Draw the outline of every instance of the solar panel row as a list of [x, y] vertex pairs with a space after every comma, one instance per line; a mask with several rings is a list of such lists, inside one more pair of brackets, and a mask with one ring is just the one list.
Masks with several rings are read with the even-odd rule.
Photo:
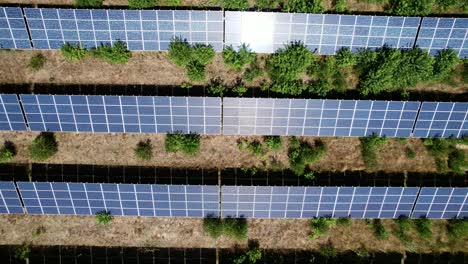
[[433, 188], [423, 187], [421, 190], [412, 215], [413, 218], [441, 218], [445, 219], [458, 218], [468, 218], [468, 188]]
[[26, 125], [17, 95], [7, 94], [0, 94], [0, 131], [27, 131]]
[[0, 181], [0, 214], [20, 214], [24, 213], [21, 201], [16, 190], [16, 185], [12, 182], [4, 182]]
[[445, 137], [443, 138], [454, 137], [459, 138], [468, 135], [468, 103], [465, 102], [461, 103], [433, 102], [423, 102], [421, 106], [414, 131], [414, 137], [419, 137], [423, 138], [428, 137]]
[[0, 48], [5, 49], [31, 49], [31, 43], [23, 16], [22, 9], [13, 7], [0, 7]]

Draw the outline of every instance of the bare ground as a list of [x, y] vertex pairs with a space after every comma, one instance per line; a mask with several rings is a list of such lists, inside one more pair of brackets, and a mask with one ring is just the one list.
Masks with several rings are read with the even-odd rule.
[[[188, 218], [123, 217], [115, 217], [112, 223], [107, 226], [97, 224], [94, 216], [67, 216], [59, 215], [55, 216], [39, 215], [0, 215], [0, 244], [5, 245], [30, 244], [39, 246], [44, 245], [93, 246], [152, 247], [201, 248], [212, 248], [217, 246], [223, 248], [233, 248], [236, 244], [243, 247], [247, 245], [247, 241], [237, 242], [225, 237], [215, 240], [205, 234], [202, 227], [202, 219]], [[351, 227], [338, 227], [332, 230], [328, 234], [313, 241], [308, 239], [309, 230], [308, 220], [286, 219], [249, 219], [249, 240], [257, 240], [261, 248], [274, 249], [291, 249], [316, 250], [323, 244], [330, 240], [339, 251], [355, 250], [366, 248], [371, 252], [398, 252], [405, 251], [404, 245], [395, 237], [391, 234], [388, 240], [380, 241], [375, 238], [371, 228], [362, 220], [353, 220]], [[420, 239], [414, 230], [409, 234], [412, 238], [415, 251], [423, 253], [432, 252], [453, 252], [466, 251], [468, 244], [467, 238], [449, 242], [445, 230], [446, 220], [433, 220], [433, 226], [434, 239], [427, 241]], [[391, 220], [383, 220], [384, 225], [390, 234], [396, 224]]]

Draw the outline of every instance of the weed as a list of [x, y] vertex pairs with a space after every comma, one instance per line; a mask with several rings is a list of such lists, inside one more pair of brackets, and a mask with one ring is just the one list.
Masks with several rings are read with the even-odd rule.
[[40, 54], [37, 54], [32, 57], [31, 58], [29, 62], [28, 67], [34, 71], [37, 71], [41, 69], [44, 65], [46, 61], [46, 57], [44, 55]]
[[446, 49], [438, 52], [437, 56], [435, 58], [433, 68], [433, 79], [436, 80], [441, 80], [446, 79], [460, 61], [457, 54], [454, 50], [450, 49]]
[[194, 61], [198, 62], [199, 64], [206, 65], [210, 63], [213, 59], [215, 55], [215, 52], [212, 46], [199, 44], [195, 44], [191, 49], [191, 59]]
[[410, 247], [412, 245], [412, 241], [410, 236], [408, 234], [411, 228], [412, 224], [411, 219], [410, 219], [402, 217], [399, 218], [394, 220], [396, 224], [396, 227], [393, 233], [406, 247]]
[[196, 61], [191, 61], [187, 67], [187, 75], [190, 80], [196, 82], [200, 82], [204, 80], [205, 78], [205, 67], [203, 64], [199, 63]]
[[258, 60], [255, 59], [245, 71], [244, 74], [243, 78], [248, 82], [252, 82], [256, 79], [262, 76], [263, 76], [264, 73], [260, 67]]
[[198, 44], [191, 46], [186, 40], [176, 37], [170, 42], [168, 52], [170, 60], [175, 64], [180, 67], [186, 68], [188, 77], [191, 81], [198, 82], [205, 80], [205, 66], [211, 62], [215, 56], [215, 52], [211, 45], [204, 45]]
[[406, 156], [407, 158], [412, 160], [416, 158], [416, 153], [412, 148], [408, 147], [405, 150]]
[[247, 222], [245, 218], [227, 218], [223, 220], [223, 234], [236, 240], [241, 241], [246, 240], [247, 238], [248, 230], [248, 226]]
[[425, 16], [431, 13], [434, 2], [434, 0], [390, 0], [389, 5], [389, 12], [396, 15], [405, 16]]
[[170, 42], [168, 50], [168, 54], [171, 61], [178, 66], [183, 67], [185, 67], [190, 63], [191, 59], [191, 49], [190, 45], [187, 41], [182, 39], [178, 37], [176, 37]]
[[210, 235], [211, 237], [216, 239], [220, 237], [222, 235], [223, 231], [223, 225], [221, 219], [213, 217], [208, 217], [203, 219], [203, 227], [204, 231]]
[[74, 44], [67, 43], [61, 47], [61, 52], [63, 56], [72, 61], [78, 61], [84, 58], [87, 54], [87, 50], [79, 45], [78, 44], [74, 45]]
[[405, 144], [407, 142], [407, 138], [403, 138], [402, 137], [398, 138], [395, 138], [395, 141], [400, 144]]
[[241, 71], [242, 68], [246, 65], [250, 64], [255, 61], [256, 55], [246, 44], [242, 44], [237, 51], [231, 46], [230, 46], [223, 50], [222, 55], [225, 64], [229, 67], [237, 71]]
[[367, 168], [375, 168], [377, 165], [377, 153], [378, 148], [385, 144], [387, 142], [387, 138], [379, 137], [377, 135], [373, 135], [371, 136], [366, 137], [362, 137], [360, 138], [361, 144], [361, 152], [363, 160]]
[[283, 10], [287, 12], [306, 13], [322, 13], [326, 10], [323, 6], [323, 0], [288, 0], [284, 6]]
[[289, 150], [288, 155], [290, 164], [290, 168], [295, 174], [299, 176], [304, 174], [305, 169], [308, 163], [314, 163], [322, 159], [326, 152], [327, 152], [327, 148], [325, 144], [321, 141], [317, 140], [313, 148], [305, 142], [299, 142], [296, 137], [291, 137]]
[[242, 85], [238, 85], [231, 90], [238, 95], [240, 97], [244, 95], [246, 92], [247, 94], [248, 88], [246, 86]]
[[0, 149], [0, 163], [6, 163], [12, 161], [14, 157], [17, 153], [16, 147], [13, 143], [9, 141], [5, 141], [3, 146]]
[[464, 174], [466, 169], [468, 168], [468, 162], [465, 156], [465, 152], [463, 150], [455, 149], [448, 156], [448, 167], [454, 172], [458, 174]]
[[199, 150], [200, 146], [200, 136], [197, 134], [182, 134], [177, 132], [172, 134], [167, 134], [165, 140], [165, 148], [167, 152], [174, 152], [181, 151], [186, 154], [192, 156], [196, 154]]
[[236, 264], [249, 263], [253, 264], [262, 259], [263, 255], [262, 251], [256, 246], [255, 247], [249, 248], [249, 250], [244, 254], [239, 256], [234, 259], [233, 263]]
[[130, 59], [131, 57], [131, 53], [127, 48], [125, 43], [121, 41], [118, 41], [113, 44], [113, 46], [109, 45], [102, 45], [93, 50], [92, 51], [93, 56], [97, 58], [102, 59], [112, 64], [123, 64], [127, 63]]
[[432, 237], [432, 221], [426, 218], [422, 218], [420, 219], [414, 219], [414, 225], [416, 230], [422, 239], [431, 239]]
[[377, 239], [382, 240], [387, 240], [388, 238], [388, 233], [383, 225], [381, 220], [379, 219], [373, 219], [372, 223], [372, 227], [375, 235]]
[[158, 0], [128, 0], [128, 5], [130, 9], [139, 9], [152, 8], [156, 6], [156, 1]]
[[264, 155], [264, 152], [262, 144], [258, 141], [256, 140], [249, 143], [248, 142], [247, 149], [252, 155], [256, 156], [260, 156]]
[[312, 240], [316, 239], [321, 236], [325, 235], [330, 229], [336, 226], [336, 219], [330, 218], [323, 217], [319, 218], [315, 218], [310, 220], [311, 233], [308, 237]]
[[15, 250], [15, 258], [20, 260], [24, 260], [24, 261], [28, 260], [30, 255], [31, 251], [30, 247], [26, 245], [24, 245], [17, 247]]
[[101, 7], [103, 3], [103, 0], [75, 0], [75, 7], [83, 8], [84, 7], [92, 7], [96, 8], [97, 7]]
[[249, 8], [249, 4], [248, 0], [220, 0], [221, 3], [225, 9], [234, 10], [245, 10]]
[[58, 150], [58, 144], [53, 133], [47, 132], [43, 132], [35, 138], [32, 143], [29, 147], [29, 152], [31, 159], [38, 161], [44, 161], [48, 159], [54, 155]]
[[103, 212], [98, 212], [96, 215], [96, 219], [97, 223], [101, 224], [102, 225], [106, 225], [111, 223], [113, 219], [113, 217], [110, 212], [106, 211], [101, 211]]
[[282, 138], [279, 136], [265, 136], [264, 139], [264, 141], [268, 150], [274, 150], [272, 151], [278, 150], [282, 148], [283, 144]]
[[468, 220], [466, 219], [453, 219], [449, 220], [446, 227], [447, 227], [447, 233], [450, 240], [456, 240], [463, 239], [467, 237], [468, 237]]
[[337, 251], [336, 249], [331, 242], [330, 240], [328, 243], [324, 244], [321, 245], [319, 249], [321, 255], [325, 257], [325, 258], [329, 258], [333, 259], [334, 258], [337, 256]]
[[208, 89], [209, 93], [214, 96], [223, 97], [227, 90], [227, 87], [220, 83], [216, 82], [210, 85]]
[[143, 160], [151, 160], [152, 156], [153, 158], [152, 148], [153, 148], [150, 140], [148, 139], [149, 140], [139, 142], [134, 150], [135, 155], [138, 159]]
[[345, 67], [350, 67], [356, 65], [357, 61], [357, 56], [348, 48], [341, 48], [337, 53], [335, 57], [336, 57], [336, 64], [340, 67], [344, 68]]
[[351, 226], [352, 224], [351, 219], [348, 217], [341, 217], [336, 220], [336, 224], [339, 226]]
[[341, 13], [345, 12], [347, 8], [347, 4], [346, 0], [334, 0], [335, 11]]

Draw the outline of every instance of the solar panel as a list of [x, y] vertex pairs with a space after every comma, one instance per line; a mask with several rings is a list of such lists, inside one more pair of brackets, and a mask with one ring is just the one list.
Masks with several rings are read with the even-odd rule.
[[419, 188], [383, 187], [290, 187], [247, 186], [222, 186], [221, 202], [222, 206], [221, 213], [222, 217], [271, 218], [299, 218], [332, 217], [373, 218], [397, 218], [401, 216], [409, 217], [417, 195]]
[[17, 95], [13, 94], [0, 94], [0, 130], [9, 131], [23, 131], [27, 130], [25, 120], [23, 116]]
[[218, 216], [219, 199], [217, 186], [164, 185], [134, 184], [115, 184], [44, 182], [18, 182], [19, 189], [28, 214], [60, 214], [83, 215], [92, 215], [102, 211], [109, 211], [112, 215], [125, 216], [146, 216], [169, 217], [197, 217]]
[[438, 51], [449, 48], [454, 49], [461, 58], [468, 58], [468, 18], [445, 18], [425, 17], [422, 21], [416, 44], [420, 48], [428, 50], [431, 54], [436, 55]]
[[445, 102], [423, 102], [417, 120], [413, 136], [422, 138], [431, 137], [454, 137], [459, 138], [468, 135], [468, 103], [464, 102], [455, 103]]
[[226, 45], [238, 46], [243, 43], [248, 44], [254, 51], [264, 53], [272, 53], [277, 49], [293, 41], [300, 41], [306, 44], [309, 49], [320, 54], [334, 54], [338, 50], [344, 47], [350, 48], [354, 51], [361, 48], [379, 48], [385, 45], [396, 48], [413, 48], [421, 18], [415, 17], [362, 16], [346, 15], [335, 15], [280, 13], [236, 12], [227, 11], [225, 14], [226, 20], [225, 39]]
[[211, 44], [216, 51], [221, 51], [223, 46], [223, 16], [221, 11], [197, 11], [145, 10], [109, 10], [97, 9], [91, 10], [79, 9], [24, 8], [34, 47], [38, 49], [58, 49], [65, 43], [79, 44], [86, 47], [91, 48], [104, 44], [111, 44], [119, 40], [125, 42], [130, 50], [167, 50], [170, 42], [176, 36], [186, 39], [191, 43]]
[[413, 218], [439, 218], [446, 219], [459, 218], [461, 219], [468, 218], [468, 188], [440, 188], [422, 187], [412, 215]]
[[24, 110], [29, 124], [30, 130], [37, 131], [82, 132], [114, 132], [137, 133], [175, 133], [173, 132], [208, 134], [220, 134], [221, 98], [199, 97], [164, 97], [130, 96], [104, 96], [52, 95], [20, 95]]
[[6, 182], [0, 181], [0, 214], [22, 214], [24, 213], [20, 199], [16, 190], [16, 186], [15, 186], [14, 182]]
[[22, 9], [13, 7], [0, 7], [0, 48], [5, 49], [31, 49], [31, 43], [23, 16]]
[[375, 134], [380, 136], [395, 137], [410, 137], [420, 103], [416, 102], [372, 101], [334, 100], [278, 99], [254, 98], [223, 98], [223, 127], [225, 135], [286, 135], [309, 136], [363, 136]]

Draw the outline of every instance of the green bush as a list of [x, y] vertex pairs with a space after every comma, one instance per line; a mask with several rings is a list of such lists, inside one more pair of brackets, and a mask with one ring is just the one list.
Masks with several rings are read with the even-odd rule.
[[242, 68], [246, 65], [250, 64], [255, 61], [256, 55], [246, 44], [242, 44], [237, 51], [231, 46], [228, 47], [223, 50], [222, 55], [225, 64], [229, 67], [237, 71], [241, 71]]
[[378, 135], [374, 135], [366, 137], [362, 137], [360, 138], [361, 144], [361, 152], [364, 163], [365, 164], [367, 168], [374, 168], [376, 167], [378, 163], [377, 158], [377, 154], [378, 148], [385, 144], [388, 141], [387, 138], [376, 136]]
[[467, 8], [468, 10], [468, 6], [464, 0], [435, 0], [436, 3], [438, 7], [441, 11], [446, 11], [453, 8], [465, 9], [465, 12]]
[[247, 149], [252, 155], [257, 156], [262, 156], [264, 153], [263, 147], [261, 143], [261, 142], [258, 141], [256, 140], [249, 143], [248, 142]]
[[412, 223], [411, 219], [401, 217], [399, 218], [394, 220], [396, 224], [396, 227], [393, 233], [406, 247], [410, 246], [412, 242], [411, 238], [408, 234], [408, 233], [411, 229], [412, 225]]
[[192, 47], [191, 56], [192, 56], [192, 60], [197, 62], [203, 65], [207, 65], [207, 64], [211, 63], [215, 55], [215, 52], [211, 45], [207, 45], [197, 44]]
[[424, 218], [420, 218], [422, 219], [413, 219], [414, 223], [416, 231], [417, 231], [421, 238], [426, 239], [431, 239], [432, 237], [432, 224], [431, 220]]
[[347, 8], [347, 4], [346, 0], [334, 0], [335, 10], [337, 12], [341, 13], [345, 12]]
[[225, 9], [234, 10], [245, 10], [249, 8], [249, 4], [248, 0], [220, 0], [222, 5]]
[[208, 89], [209, 93], [214, 96], [223, 97], [227, 90], [227, 87], [220, 83], [216, 82], [210, 85]]
[[448, 156], [448, 167], [454, 172], [458, 174], [464, 174], [466, 169], [467, 167], [468, 169], [468, 162], [465, 156], [465, 152], [463, 150], [455, 149], [455, 150], [451, 152]]
[[310, 220], [311, 233], [308, 237], [313, 240], [318, 238], [319, 237], [324, 235], [331, 229], [336, 226], [336, 219], [329, 218], [323, 217], [319, 217], [321, 218], [315, 218]]
[[84, 7], [101, 7], [103, 5], [103, 1], [105, 0], [75, 0], [75, 7], [83, 8]]
[[281, 0], [256, 0], [256, 6], [258, 11], [266, 10], [275, 9], [277, 8], [280, 1]]
[[186, 67], [191, 61], [191, 53], [192, 53], [190, 45], [187, 41], [182, 39], [178, 37], [176, 37], [170, 42], [168, 50], [169, 57], [172, 62], [178, 66], [182, 67]]
[[424, 16], [429, 15], [432, 11], [434, 0], [390, 0], [389, 5], [389, 13], [402, 16]]
[[264, 139], [266, 146], [268, 150], [278, 150], [282, 148], [283, 144], [282, 138], [279, 136], [266, 136]]
[[182, 0], [165, 0], [166, 5], [176, 7], [181, 5], [182, 4]]
[[167, 134], [165, 140], [165, 146], [166, 152], [176, 152], [180, 151], [188, 155], [195, 155], [199, 151], [200, 147], [200, 136], [197, 134], [188, 134], [175, 133], [171, 134]]
[[109, 45], [102, 45], [98, 47], [93, 50], [92, 51], [93, 56], [97, 58], [102, 59], [110, 63], [115, 64], [123, 64], [127, 63], [130, 59], [131, 57], [131, 53], [127, 48], [125, 43], [120, 41], [116, 42], [115, 42], [113, 46]]
[[243, 78], [245, 80], [248, 82], [252, 82], [256, 79], [262, 76], [263, 76], [264, 73], [260, 67], [260, 66], [257, 60], [254, 60], [246, 70], [245, 70]]
[[213, 238], [217, 239], [218, 238], [222, 235], [223, 231], [223, 226], [222, 222], [220, 218], [210, 217], [206, 217], [208, 218], [204, 218], [203, 223], [203, 227], [204, 231], [208, 234]]
[[464, 153], [453, 153], [460, 151], [455, 148], [456, 143], [465, 144], [466, 138], [459, 139], [441, 138], [429, 138], [422, 140], [425, 146], [429, 153], [433, 156], [436, 163], [437, 168], [439, 172], [446, 172], [450, 167], [454, 172], [459, 173], [463, 172], [463, 167], [466, 167], [466, 163], [463, 162], [464, 158]]
[[416, 152], [411, 148], [407, 147], [405, 150], [406, 156], [407, 158], [412, 160], [416, 158]]
[[156, 6], [156, 0], [128, 0], [128, 5], [130, 9], [139, 9], [152, 8]]
[[143, 160], [151, 160], [152, 156], [153, 158], [152, 148], [153, 148], [150, 140], [148, 139], [149, 140], [139, 142], [134, 150], [135, 155], [138, 159]]
[[245, 218], [227, 218], [223, 220], [223, 234], [224, 234], [229, 237], [234, 239], [240, 241], [246, 240], [248, 235], [248, 226], [247, 222]]
[[336, 64], [341, 67], [350, 67], [356, 65], [357, 61], [357, 56], [348, 48], [341, 48], [337, 53], [335, 57], [336, 57]]
[[436, 57], [435, 58], [433, 68], [433, 79], [436, 80], [441, 80], [445, 79], [449, 77], [449, 73], [453, 71], [455, 67], [460, 61], [457, 54], [454, 50], [450, 49], [446, 49], [446, 50], [439, 51]]
[[195, 61], [191, 61], [187, 67], [187, 75], [189, 79], [190, 80], [194, 82], [200, 82], [205, 80], [205, 66]]
[[[26, 245], [24, 245], [17, 247], [15, 250], [15, 258], [21, 260], [28, 260], [30, 255], [31, 251], [30, 247]], [[28, 263], [27, 261], [26, 263]]]
[[44, 55], [40, 54], [37, 54], [32, 57], [31, 58], [28, 65], [28, 68], [32, 69], [34, 71], [40, 70], [44, 65], [46, 61], [46, 57]]
[[247, 94], [248, 88], [246, 86], [242, 85], [238, 85], [236, 86], [231, 90], [235, 93], [240, 97], [244, 95], [246, 92]]
[[67, 43], [61, 47], [61, 52], [63, 56], [70, 60], [74, 61], [78, 61], [84, 58], [87, 54], [87, 50], [79, 45], [77, 44], [75, 45]]
[[241, 264], [246, 263], [253, 264], [262, 259], [263, 255], [262, 250], [261, 250], [257, 247], [252, 247], [254, 248], [249, 248], [249, 250], [243, 254], [235, 258], [233, 261], [234, 264]]
[[347, 83], [342, 72], [341, 71], [343, 67], [337, 65], [337, 59], [333, 56], [329, 56], [321, 58], [321, 60], [315, 63], [309, 68], [308, 73], [311, 76], [315, 76], [315, 81], [311, 82], [308, 88], [309, 92], [316, 94], [320, 96], [326, 96], [332, 89], [343, 91], [347, 88]]
[[331, 242], [330, 240], [328, 243], [324, 244], [321, 245], [319, 249], [321, 255], [327, 258], [332, 258], [330, 259], [336, 258], [337, 254], [338, 254], [336, 249]]
[[14, 157], [17, 154], [16, 147], [13, 143], [9, 141], [5, 141], [4, 146], [3, 145], [0, 149], [0, 163], [6, 163], [12, 161]]
[[96, 219], [97, 223], [102, 225], [106, 225], [111, 223], [113, 219], [113, 217], [110, 212], [104, 211], [100, 212], [99, 211], [96, 215]]
[[186, 68], [188, 77], [191, 81], [198, 82], [205, 80], [205, 66], [211, 62], [215, 56], [215, 52], [210, 45], [204, 45], [198, 44], [191, 46], [187, 41], [177, 37], [171, 41], [169, 45], [169, 49], [168, 51], [170, 60], [178, 66]]
[[29, 147], [29, 154], [32, 159], [38, 161], [44, 161], [48, 159], [58, 152], [58, 144], [53, 133], [47, 132], [43, 132], [35, 138], [32, 143]]
[[326, 10], [323, 6], [323, 0], [288, 0], [285, 4], [283, 10], [287, 12], [306, 13], [322, 13]]
[[351, 226], [352, 224], [351, 219], [348, 217], [341, 217], [336, 220], [336, 224], [339, 226]]
[[457, 240], [466, 239], [468, 236], [468, 220], [466, 219], [452, 219], [450, 220], [449, 220], [446, 227], [447, 227], [447, 233], [450, 240]]
[[373, 219], [372, 223], [372, 227], [375, 235], [377, 239], [381, 240], [385, 240], [388, 239], [388, 233], [382, 223], [381, 219]]
[[288, 155], [290, 165], [290, 169], [297, 175], [300, 176], [304, 174], [307, 164], [316, 162], [323, 158], [323, 157], [327, 151], [327, 147], [323, 142], [319, 140], [315, 141], [315, 146], [313, 147], [304, 142], [299, 142], [296, 137], [291, 137]]

